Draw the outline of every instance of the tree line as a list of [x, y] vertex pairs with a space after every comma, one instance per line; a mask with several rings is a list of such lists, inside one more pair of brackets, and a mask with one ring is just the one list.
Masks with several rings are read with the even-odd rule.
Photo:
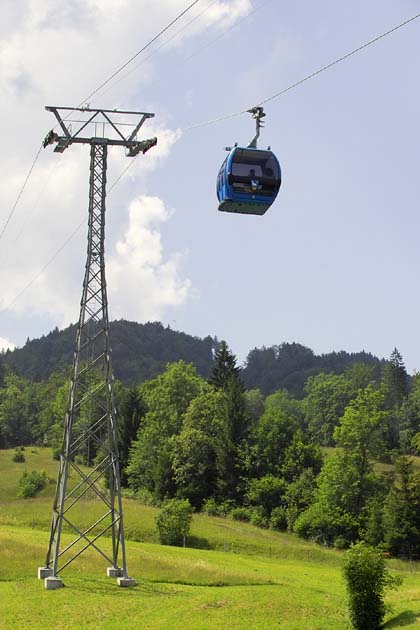
[[[188, 363], [193, 363], [199, 375], [207, 379], [213, 367], [213, 356], [219, 342], [211, 336], [200, 338], [163, 326], [159, 321], [142, 324], [121, 319], [110, 323], [115, 375], [125, 386], [137, 385], [164, 372], [167, 364], [181, 359]], [[248, 353], [241, 374], [246, 389], [260, 389], [265, 396], [280, 389], [285, 389], [298, 399], [305, 396], [304, 386], [309, 377], [324, 372], [342, 373], [353, 364], [364, 363], [373, 366], [378, 378], [384, 362], [367, 352], [349, 353], [343, 351], [317, 355], [309, 347], [296, 343], [283, 343], [269, 347], [255, 348]], [[76, 326], [72, 325], [61, 331], [57, 329], [38, 339], [28, 340], [22, 348], [7, 351], [3, 356], [4, 363], [18, 375], [31, 381], [44, 381], [72, 364]]]
[[[117, 403], [122, 481], [128, 492], [143, 501], [158, 505], [171, 498], [186, 499], [196, 510], [250, 521], [257, 525], [291, 531], [302, 537], [338, 547], [346, 547], [358, 540], [389, 549], [392, 553], [413, 557], [418, 556], [420, 541], [420, 473], [414, 466], [412, 457], [420, 447], [420, 375], [409, 377], [397, 348], [379, 370], [376, 363], [362, 362], [348, 365], [340, 375], [327, 370], [309, 376], [304, 383], [302, 398], [282, 388], [267, 395], [259, 388], [246, 389], [242, 371], [225, 341], [217, 345], [209, 377], [203, 378], [192, 364], [180, 360], [168, 364], [164, 372], [135, 386], [126, 387], [120, 382], [116, 383], [115, 391]], [[0, 448], [35, 443], [59, 448], [67, 399], [68, 367], [52, 374], [48, 380], [37, 382], [19, 376], [0, 360]], [[95, 453], [91, 452], [87, 464], [94, 463]]]

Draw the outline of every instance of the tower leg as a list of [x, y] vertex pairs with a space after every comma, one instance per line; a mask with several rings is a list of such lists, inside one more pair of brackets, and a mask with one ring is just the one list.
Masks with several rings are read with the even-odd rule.
[[[39, 577], [45, 578], [45, 587], [50, 590], [62, 587], [61, 571], [89, 548], [95, 549], [108, 563], [108, 576], [128, 581], [122, 586], [134, 586], [134, 581], [128, 577], [126, 562], [118, 452], [116, 411], [114, 400], [114, 380], [112, 371], [104, 255], [107, 148], [106, 139], [97, 139], [91, 143], [88, 238], [87, 255], [68, 402], [53, 510], [49, 544], [45, 566], [39, 569]], [[61, 541], [63, 524], [76, 536], [63, 548]], [[111, 535], [112, 553], [103, 550], [101, 543]], [[84, 502], [82, 510], [71, 510], [78, 502]], [[88, 513], [95, 498], [95, 516]], [[68, 483], [71, 470], [72, 487]], [[98, 518], [98, 505], [101, 509]]]

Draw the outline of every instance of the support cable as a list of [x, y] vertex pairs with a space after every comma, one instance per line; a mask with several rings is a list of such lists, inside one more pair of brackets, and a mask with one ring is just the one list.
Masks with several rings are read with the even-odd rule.
[[[292, 90], [325, 71], [330, 69], [338, 64], [370, 46], [407, 25], [420, 17], [420, 12], [410, 18], [374, 38], [345, 54], [337, 59], [325, 65], [308, 75], [276, 93], [258, 102], [255, 106], [261, 106], [279, 97]], [[249, 112], [250, 107], [247, 108], [227, 115], [190, 126], [181, 130], [183, 132], [189, 131], [198, 128], [223, 121]]]
[[170, 43], [180, 35], [184, 31], [191, 26], [191, 24], [201, 17], [204, 14], [212, 7], [220, 1], [218, 0], [213, 0], [211, 3], [181, 28], [171, 37], [164, 42], [159, 46], [153, 50], [149, 56], [143, 59], [132, 68], [124, 75], [116, 81], [105, 90], [98, 94], [94, 102], [106, 94], [113, 89], [122, 81], [135, 71], [142, 65], [148, 61], [159, 51]]
[[[184, 10], [137, 52], [133, 55], [123, 64], [118, 68], [100, 85], [80, 103], [78, 107], [80, 107], [95, 95], [139, 56], [143, 52], [148, 48], [199, 2], [201, 0], [195, 0], [190, 4]], [[9, 214], [0, 232], [0, 240], [1, 240], [17, 207], [41, 153], [42, 145], [41, 145], [38, 150], [31, 166]]]
[[36, 164], [38, 160], [42, 149], [42, 144], [38, 150], [33, 161], [31, 166], [21, 187], [15, 201], [9, 214], [6, 220], [0, 233], [0, 240], [1, 240], [15, 211], [25, 189], [31, 175]]
[[[420, 17], [420, 12], [372, 39], [331, 62], [276, 93], [260, 101], [257, 105], [262, 105], [279, 97], [290, 91], [354, 55], [411, 23]], [[53, 262], [81, 228], [86, 221], [82, 221], [70, 235], [59, 249], [55, 253], [52, 257], [32, 279], [7, 305], [0, 310], [0, 313], [10, 308], [25, 291], [31, 287], [34, 283]], [[213, 124], [239, 116], [248, 112], [250, 108], [246, 108], [237, 112], [190, 126], [180, 130], [184, 133], [195, 129]], [[128, 166], [124, 169], [111, 186], [109, 192], [118, 183], [125, 173], [131, 166], [134, 161], [133, 159]], [[39, 150], [36, 158], [37, 159], [40, 151]], [[34, 163], [31, 170], [35, 164], [36, 159]], [[29, 178], [29, 173], [27, 179]]]
[[78, 107], [80, 107], [94, 96], [104, 87], [138, 57], [142, 53], [148, 48], [160, 37], [187, 13], [192, 8], [201, 0], [195, 0], [189, 5], [183, 11], [145, 45], [116, 70], [101, 84], [83, 100]]

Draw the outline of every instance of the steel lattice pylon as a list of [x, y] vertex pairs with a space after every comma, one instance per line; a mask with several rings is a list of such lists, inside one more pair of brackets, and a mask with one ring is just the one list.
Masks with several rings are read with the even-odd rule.
[[[50, 536], [45, 566], [38, 569], [38, 576], [45, 579], [46, 589], [62, 587], [61, 572], [87, 549], [93, 548], [110, 564], [107, 570], [109, 577], [117, 577], [120, 586], [132, 586], [136, 583], [128, 576], [125, 548], [117, 437], [116, 412], [114, 401], [104, 254], [106, 180], [108, 145], [125, 146], [129, 157], [144, 152], [156, 144], [156, 138], [137, 142], [136, 134], [143, 122], [154, 114], [135, 112], [63, 108], [89, 116], [75, 133], [71, 133], [57, 108], [46, 107], [55, 114], [65, 136], [60, 136], [52, 131], [45, 137], [44, 146], [56, 142], [55, 151], [61, 152], [74, 142], [90, 144], [90, 169], [88, 243], [84, 280], [64, 431], [54, 503]], [[129, 137], [125, 137], [112, 117], [121, 114], [141, 116]], [[116, 138], [97, 137], [98, 122], [105, 131], [105, 125], [111, 125]], [[60, 544], [63, 526], [76, 535], [63, 549]], [[94, 134], [91, 138], [79, 134], [93, 124]], [[92, 507], [92, 498], [96, 499], [92, 515], [88, 514]], [[72, 474], [71, 490], [68, 483], [71, 470]], [[81, 503], [85, 509], [80, 513]], [[97, 120], [101, 116], [106, 120]]]

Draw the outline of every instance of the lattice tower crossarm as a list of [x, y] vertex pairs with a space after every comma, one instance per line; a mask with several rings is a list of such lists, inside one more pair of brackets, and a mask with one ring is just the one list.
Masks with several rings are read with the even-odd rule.
[[[107, 294], [105, 272], [105, 206], [108, 145], [115, 142], [106, 138], [93, 137], [85, 140], [91, 145], [90, 156], [89, 213], [87, 255], [79, 317], [57, 482], [54, 500], [50, 536], [45, 566], [38, 569], [38, 576], [45, 579], [46, 589], [62, 587], [61, 572], [88, 548], [96, 550], [109, 564], [108, 575], [117, 578], [120, 586], [133, 586], [135, 581], [128, 576], [125, 546], [118, 450], [118, 443], [110, 344]], [[62, 526], [76, 535], [64, 548], [61, 544]], [[133, 137], [127, 141], [127, 147], [132, 149]], [[56, 133], [53, 142], [61, 142]], [[72, 484], [68, 484], [70, 471]]]

